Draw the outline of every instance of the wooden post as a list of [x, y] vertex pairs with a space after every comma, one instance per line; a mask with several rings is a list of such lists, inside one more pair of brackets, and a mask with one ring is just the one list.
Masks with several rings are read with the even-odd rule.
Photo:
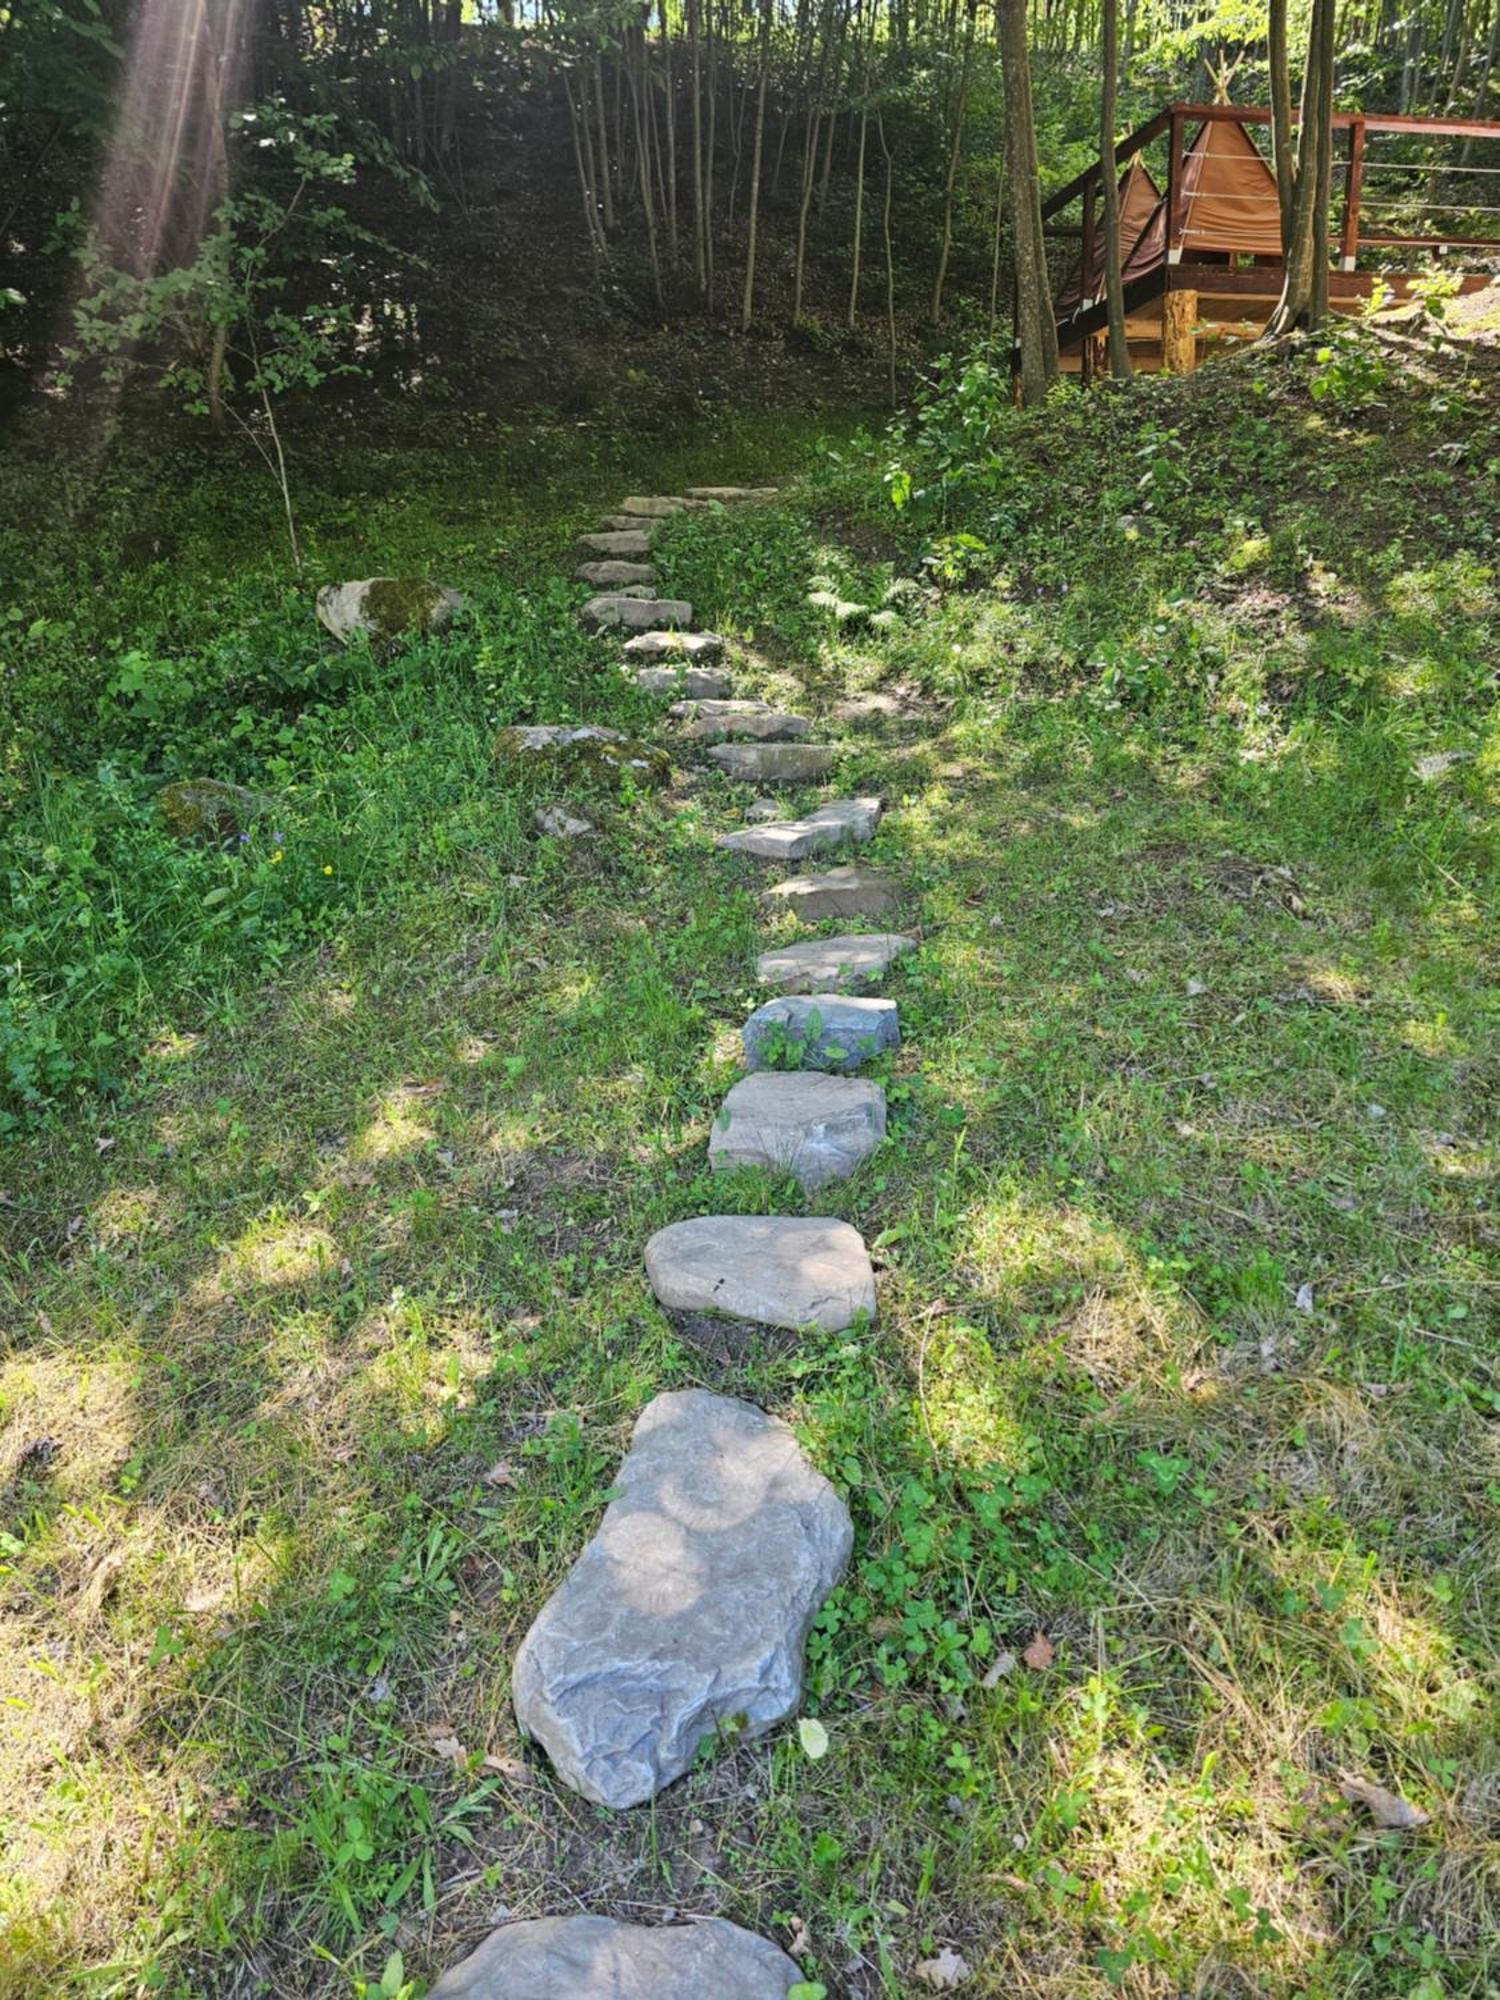
[[1356, 115], [1350, 125], [1348, 159], [1343, 223], [1340, 250], [1340, 263], [1342, 271], [1353, 272], [1357, 265], [1361, 197], [1366, 133], [1364, 117]]
[[1181, 260], [1181, 248], [1177, 241], [1181, 220], [1182, 185], [1184, 172], [1183, 149], [1183, 121], [1181, 109], [1174, 105], [1170, 110], [1166, 213], [1166, 263], [1171, 266]]
[[1197, 363], [1197, 347], [1198, 295], [1196, 291], [1166, 289], [1162, 299], [1162, 372], [1185, 375], [1195, 371]]
[[1094, 302], [1094, 287], [1095, 181], [1091, 172], [1083, 190], [1082, 224], [1083, 238], [1081, 269], [1081, 302], [1085, 308]]

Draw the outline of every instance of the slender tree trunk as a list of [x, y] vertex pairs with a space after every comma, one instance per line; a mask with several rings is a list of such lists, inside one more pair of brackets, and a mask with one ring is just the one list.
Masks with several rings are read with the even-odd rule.
[[1313, 0], [1297, 147], [1296, 190], [1290, 238], [1285, 249], [1283, 291], [1266, 329], [1265, 338], [1275, 338], [1296, 328], [1316, 328], [1326, 314], [1328, 291], [1329, 207], [1332, 158], [1332, 108], [1334, 49], [1334, 0]]
[[1002, 255], [1005, 184], [1003, 170], [996, 180], [990, 284], [988, 337], [993, 344], [997, 335], [999, 290]]
[[669, 261], [675, 270], [679, 256], [678, 179], [675, 96], [671, 40], [666, 0], [660, 0], [660, 23], [664, 89], [666, 136], [666, 155], [664, 179], [667, 219]]
[[602, 207], [605, 231], [613, 231], [615, 221], [603, 81], [603, 53], [596, 53], [593, 66], [592, 89], [597, 131], [597, 189]]
[[852, 258], [851, 281], [847, 317], [848, 327], [852, 330], [856, 326], [861, 269], [866, 150], [867, 146], [869, 97], [873, 54], [873, 17], [863, 68], [856, 168], [855, 204], [852, 235]]
[[1283, 258], [1287, 255], [1291, 241], [1296, 187], [1296, 169], [1292, 117], [1288, 47], [1287, 0], [1270, 0], [1268, 26], [1268, 59], [1272, 122], [1271, 129], [1273, 157], [1280, 212], [1280, 228]]
[[702, 64], [700, 0], [687, 0], [686, 24], [691, 50], [691, 135], [694, 275], [699, 295], [707, 295], [707, 270], [705, 248], [705, 225], [702, 99]]
[[952, 137], [948, 160], [944, 194], [944, 204], [938, 263], [934, 281], [930, 310], [931, 323], [936, 327], [941, 320], [944, 287], [951, 253], [954, 198], [961, 151], [963, 122], [968, 95], [975, 30], [976, 0], [969, 0], [967, 24], [961, 68], [953, 114]]
[[644, 94], [647, 81], [645, 75], [645, 36], [643, 30], [640, 34], [640, 77], [630, 51], [626, 51], [628, 81], [632, 103], [635, 145], [637, 157], [639, 194], [646, 228], [655, 302], [659, 310], [665, 310], [652, 184], [650, 147]]
[[1056, 326], [1052, 309], [1041, 217], [1041, 195], [1026, 32], [1026, 0], [997, 0], [1006, 114], [1007, 168], [1010, 190], [1022, 396], [1028, 406], [1043, 401], [1058, 373]]
[[897, 355], [894, 266], [891, 226], [893, 179], [893, 159], [885, 137], [882, 114], [877, 111], [877, 136], [884, 163], [884, 186], [882, 216], [882, 227], [886, 283], [886, 312], [888, 345], [889, 401], [894, 410], [897, 400]]
[[1128, 380], [1132, 373], [1126, 329], [1118, 189], [1118, 172], [1115, 160], [1118, 71], [1118, 0], [1102, 0], [1100, 61], [1102, 69], [1101, 121], [1102, 213], [1104, 243], [1104, 271], [1111, 372], [1117, 380]]
[[764, 143], [765, 113], [770, 61], [770, 36], [773, 0], [763, 0], [760, 36], [759, 74], [750, 181], [746, 263], [741, 315], [742, 331], [748, 332], [753, 320], [754, 294], [761, 173]]

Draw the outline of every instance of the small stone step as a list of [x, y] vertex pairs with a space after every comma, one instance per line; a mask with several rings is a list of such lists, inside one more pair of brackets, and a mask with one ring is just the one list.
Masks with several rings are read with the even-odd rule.
[[729, 851], [788, 862], [837, 847], [848, 840], [861, 845], [872, 838], [882, 813], [882, 801], [874, 797], [830, 801], [799, 819], [766, 822], [716, 837], [716, 845]]
[[625, 517], [661, 519], [702, 507], [708, 503], [681, 496], [628, 496], [620, 504], [620, 514]]
[[647, 1272], [657, 1299], [668, 1310], [719, 1314], [795, 1331], [810, 1327], [833, 1333], [849, 1327], [860, 1313], [873, 1321], [876, 1310], [875, 1280], [863, 1239], [849, 1224], [834, 1219], [767, 1216], [695, 1218], [667, 1226], [648, 1240], [645, 1253]]
[[582, 1914], [520, 1921], [496, 1929], [472, 1954], [446, 1972], [430, 1991], [429, 2000], [711, 2000], [782, 2000], [804, 1981], [802, 1969], [773, 1943], [718, 1917], [700, 1918], [688, 1924], [646, 1926], [597, 1915]]
[[833, 746], [770, 742], [717, 745], [709, 751], [709, 757], [733, 777], [760, 782], [806, 783], [824, 777], [836, 765], [840, 753]]
[[829, 918], [876, 917], [886, 914], [897, 902], [897, 889], [892, 879], [876, 871], [845, 864], [822, 873], [796, 876], [767, 889], [763, 899], [769, 910], [787, 910], [810, 925]]
[[589, 599], [580, 609], [579, 618], [587, 630], [598, 631], [620, 627], [635, 631], [673, 625], [686, 626], [693, 622], [693, 606], [687, 601], [653, 597], [643, 598], [632, 596], [628, 590], [597, 595]]
[[712, 668], [686, 668], [644, 667], [637, 670], [634, 677], [636, 688], [648, 694], [686, 696], [696, 699], [725, 697], [732, 692], [733, 678], [727, 670]]
[[747, 1403], [700, 1390], [661, 1393], [642, 1410], [598, 1530], [528, 1632], [515, 1658], [511, 1692], [518, 1721], [546, 1750], [562, 1780], [596, 1804], [621, 1809], [641, 1803], [690, 1768], [702, 1743], [733, 1723], [737, 1735], [757, 1736], [792, 1713], [800, 1700], [806, 1632], [847, 1562], [853, 1538], [848, 1511], [828, 1481], [806, 1460], [790, 1428]]
[[877, 982], [899, 955], [916, 948], [917, 939], [894, 933], [872, 933], [817, 939], [772, 949], [757, 959], [757, 978], [766, 986], [812, 990], [848, 991]]
[[675, 703], [669, 713], [684, 720], [682, 734], [686, 740], [701, 741], [727, 737], [747, 738], [759, 741], [784, 741], [804, 738], [812, 727], [807, 718], [777, 710], [769, 703], [757, 700], [689, 700]]
[[579, 546], [589, 554], [601, 557], [640, 560], [648, 557], [653, 533], [649, 528], [638, 526], [632, 529], [582, 534], [578, 539]]
[[606, 514], [601, 517], [599, 532], [638, 532], [650, 525], [638, 516], [622, 514]]
[[581, 564], [574, 572], [574, 579], [596, 588], [627, 585], [654, 585], [659, 578], [655, 568], [647, 563], [608, 559]]
[[897, 1002], [884, 998], [854, 998], [831, 992], [778, 998], [756, 1009], [743, 1026], [742, 1041], [746, 1065], [753, 1071], [773, 1067], [852, 1072], [874, 1056], [901, 1043]]
[[647, 630], [627, 642], [623, 650], [627, 662], [649, 664], [682, 660], [704, 665], [722, 656], [726, 645], [723, 636], [712, 632], [687, 632]]
[[764, 501], [774, 498], [779, 490], [773, 486], [753, 488], [735, 486], [689, 486], [686, 490], [687, 497], [727, 505], [749, 501]]
[[759, 1071], [741, 1080], [728, 1092], [711, 1132], [708, 1151], [709, 1165], [718, 1171], [748, 1165], [793, 1174], [806, 1194], [830, 1182], [848, 1178], [884, 1138], [886, 1109], [883, 1089], [868, 1080], [820, 1073]]

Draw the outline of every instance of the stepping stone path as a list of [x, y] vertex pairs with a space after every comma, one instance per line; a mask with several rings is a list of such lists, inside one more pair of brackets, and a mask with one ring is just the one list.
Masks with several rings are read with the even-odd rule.
[[575, 579], [597, 589], [613, 586], [654, 586], [657, 581], [657, 570], [647, 563], [610, 559], [583, 563], [574, 572]]
[[872, 838], [882, 813], [881, 801], [874, 798], [830, 801], [800, 819], [767, 822], [717, 837], [717, 845], [728, 850], [763, 858], [788, 862], [800, 860], [815, 853], [839, 847], [845, 843], [864, 844]]
[[654, 531], [649, 528], [637, 526], [629, 529], [586, 533], [579, 537], [579, 546], [593, 556], [634, 560], [643, 560], [648, 556]]
[[643, 667], [635, 671], [635, 685], [645, 693], [685, 696], [695, 699], [715, 699], [728, 696], [734, 685], [732, 675], [726, 670], [711, 668], [673, 668]]
[[507, 1924], [490, 1935], [471, 1955], [449, 1970], [431, 1990], [429, 2000], [781, 2000], [804, 1979], [800, 1967], [774, 1944], [720, 1918], [707, 1918], [685, 1925], [650, 1927], [597, 1916], [573, 1915]]
[[682, 736], [689, 740], [706, 740], [723, 736], [746, 737], [767, 741], [799, 739], [810, 733], [811, 723], [807, 718], [776, 710], [767, 702], [755, 700], [689, 700], [675, 703], [668, 713], [683, 720]]
[[716, 1171], [751, 1166], [792, 1174], [806, 1193], [852, 1175], [885, 1136], [886, 1111], [884, 1091], [869, 1080], [810, 1072], [757, 1071], [733, 1086], [724, 1101], [709, 1137], [708, 1162]]
[[754, 1010], [741, 1032], [745, 1062], [751, 1070], [788, 1067], [787, 1056], [793, 1056], [798, 1067], [849, 1073], [877, 1054], [900, 1045], [899, 1012], [895, 1001], [884, 998], [855, 998], [833, 992], [777, 998]]
[[561, 1779], [596, 1804], [621, 1809], [642, 1803], [689, 1768], [705, 1740], [733, 1723], [737, 1736], [757, 1736], [794, 1712], [801, 1698], [804, 1644], [813, 1619], [847, 1563], [853, 1539], [848, 1511], [830, 1483], [809, 1464], [789, 1427], [745, 1402], [697, 1389], [659, 1394], [641, 1413], [599, 1529], [528, 1632], [515, 1659], [511, 1691], [518, 1720], [544, 1747]]
[[892, 932], [820, 939], [776, 948], [761, 955], [757, 962], [757, 977], [764, 986], [820, 989], [835, 991], [852, 990], [879, 980], [898, 956], [916, 947], [916, 939]]
[[839, 752], [829, 746], [801, 743], [759, 742], [715, 745], [708, 753], [711, 759], [735, 777], [791, 783], [809, 782], [827, 774], [837, 762]]
[[710, 1216], [681, 1221], [656, 1232], [645, 1248], [646, 1270], [658, 1301], [668, 1310], [721, 1314], [776, 1327], [839, 1332], [850, 1326], [860, 1314], [873, 1321], [876, 1311], [875, 1278], [863, 1240], [850, 1224], [826, 1218]]
[[672, 625], [689, 626], [693, 621], [693, 606], [686, 601], [633, 595], [627, 590], [593, 596], [581, 608], [579, 618], [587, 630], [600, 631], [616, 627], [639, 630]]
[[647, 630], [627, 641], [623, 650], [628, 664], [648, 665], [664, 661], [679, 661], [702, 665], [718, 660], [725, 652], [725, 640], [717, 633]]
[[829, 918], [876, 917], [886, 914], [898, 900], [894, 883], [884, 874], [845, 864], [820, 874], [802, 875], [786, 879], [766, 890], [764, 900], [770, 910], [785, 909], [809, 925]]
[[[687, 1389], [659, 1395], [640, 1413], [600, 1525], [531, 1626], [513, 1662], [512, 1696], [519, 1725], [544, 1748], [559, 1779], [596, 1805], [622, 1810], [645, 1803], [690, 1768], [717, 1734], [752, 1739], [794, 1714], [801, 1700], [807, 1631], [845, 1568], [853, 1542], [849, 1511], [782, 1422], [742, 1400]], [[747, 1073], [729, 1089], [708, 1137], [713, 1170], [749, 1165], [795, 1176], [805, 1193], [852, 1174], [885, 1137], [886, 1096], [877, 1082], [849, 1072], [902, 1043], [897, 1001], [843, 990], [876, 982], [915, 940], [885, 932], [806, 940], [764, 952], [755, 969], [763, 984], [791, 989], [754, 1010], [741, 1033]], [[708, 744], [708, 761], [734, 778], [797, 786], [826, 776], [840, 751], [813, 740], [814, 723], [737, 688], [722, 635], [695, 631], [692, 604], [658, 596], [649, 552], [658, 525], [686, 511], [767, 501], [776, 489], [698, 485], [679, 495], [629, 495], [599, 532], [584, 535], [577, 581], [595, 590], [578, 614], [587, 629], [624, 633], [623, 666], [641, 692], [666, 696], [681, 739]], [[432, 2000], [783, 2000], [805, 1975], [776, 1945], [718, 1919], [658, 1928], [578, 1914], [505, 1925], [438, 1981]], [[645, 1246], [646, 1275], [667, 1312], [721, 1315], [797, 1333], [839, 1334], [876, 1319], [876, 1277], [860, 1231], [841, 1219], [795, 1215], [697, 1215], [659, 1229]], [[730, 854], [785, 864], [871, 841], [883, 814], [880, 798], [834, 797], [797, 818], [761, 799], [715, 845]], [[896, 885], [882, 873], [845, 864], [768, 885], [763, 907], [807, 923], [885, 915], [897, 903]], [[512, 755], [645, 756], [667, 770], [666, 752], [595, 726], [539, 725], [503, 731], [499, 745]], [[538, 828], [564, 839], [589, 826], [555, 804], [537, 812]]]

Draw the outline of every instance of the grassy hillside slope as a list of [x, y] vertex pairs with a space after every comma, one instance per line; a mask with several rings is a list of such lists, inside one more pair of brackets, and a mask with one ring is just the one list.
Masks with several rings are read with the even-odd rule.
[[[73, 1072], [25, 1101], [4, 1172], [0, 1456], [6, 1861], [0, 1994], [350, 1995], [398, 1948], [420, 1981], [507, 1911], [721, 1912], [791, 1944], [831, 2000], [920, 1993], [916, 1965], [951, 1947], [980, 1996], [1482, 1994], [1498, 1974], [1496, 1214], [1497, 377], [1493, 352], [1419, 337], [1259, 356], [1018, 417], [982, 366], [945, 376], [903, 435], [812, 447], [763, 432], [573, 466], [500, 503], [483, 459], [330, 463], [320, 575], [429, 565], [475, 597], [474, 625], [396, 661], [327, 662], [296, 599], [232, 536], [164, 573], [156, 625], [86, 526], [22, 612], [79, 621], [54, 663], [81, 705], [109, 634], [229, 693], [121, 737], [109, 824], [67, 893], [137, 966], [93, 1016], [120, 1051], [108, 1066], [58, 1026]], [[489, 732], [513, 718], [662, 726], [571, 622], [568, 535], [622, 487], [765, 473], [802, 471], [775, 508], [675, 524], [659, 543], [663, 582], [738, 642], [749, 683], [839, 719], [843, 789], [885, 793], [878, 843], [923, 946], [892, 978], [906, 1042], [885, 1073], [894, 1140], [817, 1208], [858, 1220], [880, 1263], [880, 1326], [823, 1341], [667, 1323], [640, 1270], [649, 1230], [714, 1206], [796, 1208], [789, 1185], [708, 1177], [703, 1147], [751, 1004], [763, 876], [708, 844], [751, 795], [684, 753], [664, 795], [588, 802], [596, 841], [542, 842], [487, 762]], [[507, 1667], [526, 1624], [591, 1530], [633, 1416], [657, 1389], [693, 1382], [744, 1394], [790, 1417], [855, 1514], [855, 1561], [813, 1636], [808, 1703], [832, 1741], [815, 1763], [791, 1731], [710, 1757], [651, 1811], [611, 1818], [557, 1788], [510, 1718]], [[149, 780], [220, 750], [222, 774], [279, 790], [279, 849], [183, 854], [150, 831]], [[72, 800], [92, 829], [106, 780], [35, 729], [9, 780], [33, 924], [52, 923]], [[280, 659], [348, 680], [272, 702], [257, 679]], [[233, 521], [243, 498], [187, 486], [183, 515]], [[159, 913], [129, 863], [131, 839], [172, 888]]]

